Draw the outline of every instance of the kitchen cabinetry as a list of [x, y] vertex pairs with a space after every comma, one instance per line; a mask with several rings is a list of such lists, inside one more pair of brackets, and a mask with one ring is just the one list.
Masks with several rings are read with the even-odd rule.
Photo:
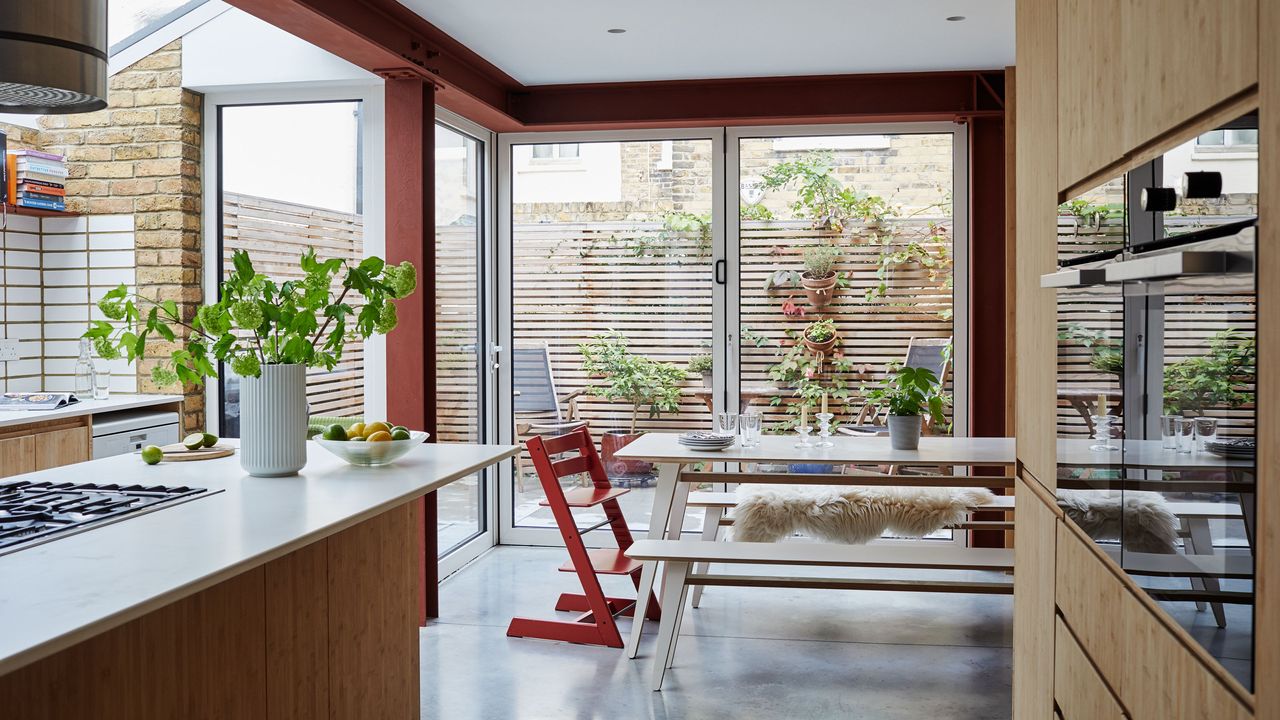
[[1250, 90], [1258, 81], [1258, 0], [1057, 0], [1057, 189], [1064, 192], [1138, 157], [1164, 136]]
[[35, 423], [0, 429], [0, 477], [7, 477], [37, 470], [43, 470], [88, 460], [90, 456], [90, 430], [87, 418], [75, 418], [70, 420]]

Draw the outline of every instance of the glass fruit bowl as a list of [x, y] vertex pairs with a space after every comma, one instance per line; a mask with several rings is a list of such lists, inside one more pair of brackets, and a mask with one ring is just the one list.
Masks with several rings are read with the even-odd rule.
[[394, 440], [377, 442], [328, 440], [317, 436], [313, 441], [350, 464], [358, 466], [380, 466], [390, 464], [404, 455], [429, 437], [429, 433], [422, 431], [410, 431], [410, 438], [405, 440]]

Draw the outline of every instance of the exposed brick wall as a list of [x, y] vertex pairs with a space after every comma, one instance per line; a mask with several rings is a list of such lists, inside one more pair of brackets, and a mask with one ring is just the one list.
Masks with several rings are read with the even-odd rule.
[[[181, 45], [179, 39], [110, 77], [108, 107], [95, 113], [45, 116], [40, 119], [45, 150], [68, 155], [67, 210], [90, 215], [132, 213], [135, 220], [137, 287], [146, 298], [175, 300], [186, 318], [191, 318], [202, 299], [201, 278], [201, 94], [182, 88]], [[175, 388], [158, 388], [149, 377], [152, 366], [172, 348], [159, 340], [148, 347], [147, 356], [137, 367], [142, 392], [173, 392]], [[205, 421], [204, 397], [201, 388], [185, 387], [186, 429], [204, 428]]]

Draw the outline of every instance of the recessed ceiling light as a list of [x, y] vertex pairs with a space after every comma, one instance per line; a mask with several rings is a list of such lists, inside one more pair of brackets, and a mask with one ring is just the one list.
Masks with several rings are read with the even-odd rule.
[[622, 34], [627, 32], [627, 30], [623, 28], [612, 28], [607, 30], [608, 33], [615, 34]]
[[955, 16], [951, 16], [944, 18], [949, 22], [960, 22], [966, 20], [966, 16], [956, 15]]

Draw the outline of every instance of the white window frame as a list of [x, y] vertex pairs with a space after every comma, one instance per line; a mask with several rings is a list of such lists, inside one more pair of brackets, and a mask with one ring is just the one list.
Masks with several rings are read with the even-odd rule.
[[[365, 256], [385, 254], [384, 90], [380, 81], [376, 83], [345, 85], [319, 88], [276, 85], [244, 90], [206, 93], [203, 102], [202, 237], [202, 289], [206, 303], [216, 299], [221, 265], [218, 240], [221, 220], [219, 182], [219, 106], [228, 106], [361, 101], [363, 245]], [[364, 342], [365, 364], [364, 404], [366, 417], [386, 416], [386, 396], [385, 339], [375, 335]], [[221, 434], [221, 415], [218, 406], [220, 380], [210, 377], [205, 383], [206, 424], [211, 433]]]

